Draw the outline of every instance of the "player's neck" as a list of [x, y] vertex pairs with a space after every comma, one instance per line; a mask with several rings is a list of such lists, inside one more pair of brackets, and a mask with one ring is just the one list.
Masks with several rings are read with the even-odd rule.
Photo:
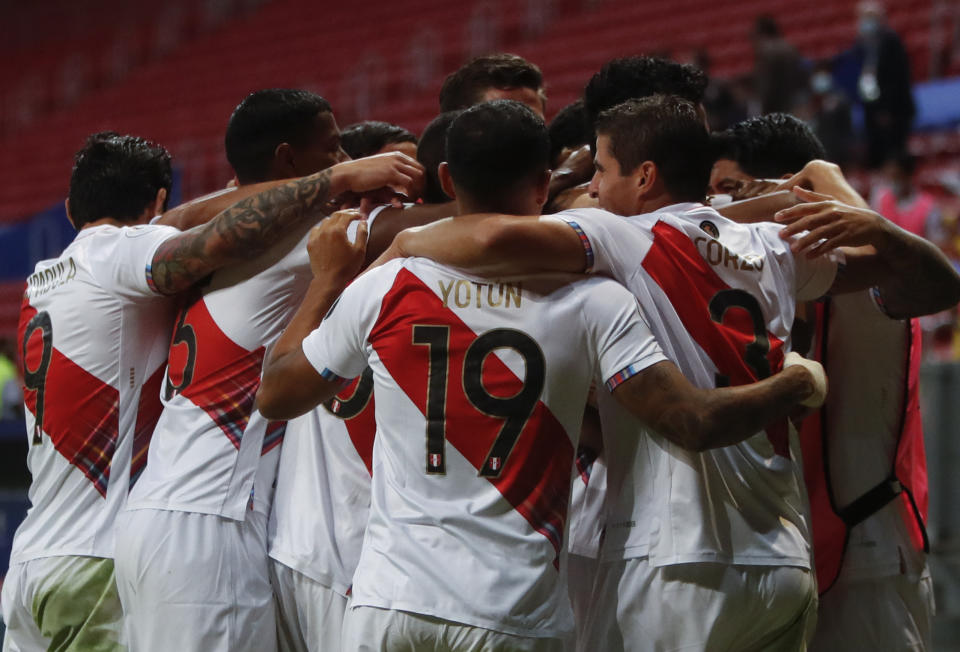
[[459, 215], [464, 215], [486, 213], [494, 213], [510, 215], [540, 215], [542, 208], [534, 198], [517, 198], [499, 202], [475, 201], [459, 195], [457, 202]]
[[107, 225], [114, 226], [119, 228], [135, 226], [141, 224], [145, 224], [149, 223], [149, 218], [142, 217], [132, 220], [122, 220], [110, 217], [106, 217], [86, 223], [79, 229], [80, 231], [91, 228]]

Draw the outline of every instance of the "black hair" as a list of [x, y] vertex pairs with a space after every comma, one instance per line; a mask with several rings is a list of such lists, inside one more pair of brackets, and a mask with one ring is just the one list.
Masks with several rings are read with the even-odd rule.
[[433, 119], [425, 128], [421, 135], [418, 145], [416, 159], [425, 167], [425, 186], [422, 196], [423, 203], [434, 204], [448, 202], [452, 200], [442, 189], [438, 175], [438, 166], [446, 158], [446, 135], [452, 121], [463, 111], [457, 110], [442, 113]]
[[918, 158], [902, 148], [889, 155], [884, 163], [888, 164], [892, 163], [898, 167], [905, 175], [912, 176], [916, 170]]
[[565, 147], [576, 148], [590, 143], [592, 132], [587, 123], [586, 116], [582, 99], [579, 99], [560, 110], [549, 124], [548, 131], [550, 139], [550, 159], [552, 164], [557, 164], [556, 158]]
[[295, 147], [306, 145], [318, 114], [332, 111], [329, 103], [323, 98], [313, 93], [301, 90], [281, 89], [267, 89], [251, 93], [234, 110], [229, 120], [225, 137], [225, 146], [227, 158], [235, 173], [240, 184], [254, 183], [266, 180], [277, 146], [285, 142]]
[[540, 179], [549, 166], [549, 140], [545, 124], [529, 107], [511, 100], [499, 100], [479, 104], [464, 111], [453, 120], [447, 132], [446, 145], [446, 160], [452, 178], [458, 189], [490, 211], [511, 213], [509, 204], [515, 192]]
[[709, 135], [695, 104], [677, 96], [655, 95], [638, 100], [629, 100], [601, 113], [596, 124], [596, 133], [610, 137], [613, 158], [617, 160], [622, 175], [632, 174], [643, 161], [653, 161], [668, 192], [675, 201], [703, 201], [713, 163]]
[[772, 38], [779, 37], [781, 33], [778, 23], [772, 15], [768, 14], [761, 14], [756, 17], [753, 28], [753, 35]]
[[168, 198], [172, 183], [171, 157], [165, 148], [138, 137], [110, 132], [99, 132], [88, 137], [85, 144], [75, 155], [70, 181], [68, 201], [71, 217], [75, 227], [79, 229], [86, 224], [108, 217], [121, 221], [136, 221], [156, 199], [159, 189], [166, 189]]
[[600, 113], [630, 99], [639, 99], [656, 94], [667, 94], [677, 96], [698, 106], [703, 100], [708, 80], [706, 74], [695, 66], [647, 56], [635, 56], [610, 60], [593, 76], [585, 87], [583, 97], [588, 123], [593, 126]]
[[341, 146], [352, 159], [363, 158], [377, 153], [388, 144], [409, 142], [417, 145], [417, 138], [413, 133], [402, 127], [385, 122], [372, 120], [356, 123], [341, 129]]
[[520, 88], [529, 88], [541, 94], [541, 100], [545, 102], [545, 97], [542, 93], [543, 83], [542, 71], [536, 65], [515, 54], [503, 53], [496, 53], [475, 58], [447, 76], [442, 85], [439, 96], [440, 110], [444, 112], [470, 107], [482, 101], [484, 93], [491, 88], [505, 89]]
[[745, 120], [714, 136], [715, 159], [723, 158], [735, 161], [744, 172], [756, 178], [777, 178], [799, 172], [810, 160], [827, 158], [826, 152], [822, 144], [809, 126], [798, 118], [784, 113], [772, 113]]

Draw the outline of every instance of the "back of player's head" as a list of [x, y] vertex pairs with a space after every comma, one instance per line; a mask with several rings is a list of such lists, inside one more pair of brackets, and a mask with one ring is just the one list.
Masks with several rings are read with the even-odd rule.
[[76, 153], [70, 180], [68, 202], [72, 223], [78, 229], [88, 223], [107, 217], [122, 221], [136, 221], [156, 200], [159, 189], [164, 189], [168, 196], [172, 183], [171, 155], [164, 148], [138, 137], [107, 132], [90, 135], [84, 146]]
[[480, 104], [465, 110], [454, 119], [446, 134], [446, 160], [452, 179], [459, 193], [466, 193], [475, 204], [484, 206], [489, 211], [509, 203], [516, 194], [533, 187], [544, 177], [549, 165], [549, 139], [544, 122], [525, 105], [511, 100], [499, 100]]
[[323, 98], [311, 92], [289, 89], [267, 89], [251, 93], [236, 108], [229, 119], [225, 139], [226, 156], [241, 184], [253, 183], [266, 180], [276, 148], [283, 142], [295, 147], [305, 147], [312, 134], [318, 114], [332, 111], [329, 103]]
[[451, 123], [462, 111], [458, 110], [442, 113], [433, 119], [425, 128], [418, 143], [416, 159], [425, 167], [425, 186], [422, 196], [423, 202], [431, 204], [448, 202], [452, 199], [442, 189], [438, 175], [438, 166], [445, 160], [446, 152], [446, 136]]
[[417, 138], [413, 133], [403, 127], [380, 121], [365, 121], [344, 127], [341, 131], [341, 146], [352, 159], [362, 158], [378, 153], [389, 144], [408, 142], [417, 145]]
[[735, 161], [743, 172], [757, 178], [778, 178], [798, 172], [811, 160], [827, 158], [822, 144], [807, 124], [792, 115], [781, 113], [772, 113], [745, 120], [715, 136], [716, 159], [729, 159]]
[[549, 124], [548, 130], [551, 145], [550, 156], [551, 164], [555, 165], [559, 163], [558, 158], [562, 151], [567, 148], [575, 149], [591, 142], [592, 132], [587, 123], [586, 116], [582, 99], [579, 99], [560, 110]]
[[696, 106], [691, 102], [675, 96], [656, 95], [638, 100], [629, 100], [601, 113], [596, 122], [597, 135], [610, 137], [611, 152], [620, 167], [621, 174], [628, 175], [634, 171], [645, 161], [653, 161], [669, 195], [676, 201], [703, 201], [709, 180], [712, 160], [709, 135]]
[[590, 80], [584, 90], [583, 99], [588, 122], [593, 125], [600, 113], [630, 99], [639, 99], [656, 94], [667, 94], [680, 97], [696, 105], [702, 103], [708, 80], [704, 72], [691, 64], [682, 64], [664, 59], [645, 56], [635, 56], [610, 60]]
[[543, 86], [543, 76], [538, 66], [515, 54], [503, 53], [496, 53], [475, 58], [456, 71], [447, 76], [442, 85], [439, 96], [440, 110], [444, 112], [466, 108], [484, 101], [484, 93], [491, 88], [503, 89], [528, 88], [541, 93]]

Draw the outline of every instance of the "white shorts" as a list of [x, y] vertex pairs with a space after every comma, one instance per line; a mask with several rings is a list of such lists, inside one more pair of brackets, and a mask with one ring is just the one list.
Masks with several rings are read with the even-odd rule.
[[900, 575], [881, 578], [867, 578], [856, 580], [846, 580], [841, 577], [820, 599], [817, 628], [809, 649], [819, 652], [838, 650], [849, 652], [889, 650], [920, 652], [930, 649], [932, 621], [935, 611], [932, 581], [928, 570], [925, 566], [919, 576]]
[[574, 615], [575, 631], [575, 649], [588, 652], [594, 649], [593, 643], [585, 637], [585, 628], [594, 600], [594, 587], [600, 562], [597, 558], [569, 553], [567, 557], [567, 574], [568, 594]]
[[266, 546], [266, 516], [250, 510], [242, 522], [213, 515], [149, 509], [121, 512], [117, 524], [116, 559], [117, 583], [125, 615], [125, 627], [132, 652], [275, 652], [277, 641], [274, 601], [269, 579]]
[[123, 641], [123, 616], [114, 576], [114, 562], [110, 559], [74, 556], [59, 556], [36, 559], [13, 565], [8, 571], [2, 587], [2, 610], [6, 631], [2, 648], [4, 652], [44, 652], [48, 650], [96, 650], [102, 652], [121, 652], [127, 649]]
[[595, 590], [596, 601], [590, 615], [586, 635], [592, 642], [592, 649], [613, 652], [644, 650], [672, 651], [715, 650], [794, 652], [805, 649], [814, 625], [817, 605], [815, 583], [810, 571], [795, 567], [741, 566], [707, 563], [694, 563], [652, 568], [646, 557], [601, 563]]
[[558, 639], [523, 637], [407, 612], [363, 606], [348, 608], [344, 623], [342, 652], [452, 652], [480, 650], [484, 652], [565, 652], [569, 647], [566, 642]]
[[339, 652], [341, 645], [341, 635], [348, 598], [278, 561], [270, 559], [270, 574], [277, 605], [277, 624], [280, 652]]

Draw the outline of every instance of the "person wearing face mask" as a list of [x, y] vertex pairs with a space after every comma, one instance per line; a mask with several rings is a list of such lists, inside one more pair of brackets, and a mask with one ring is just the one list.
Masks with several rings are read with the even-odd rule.
[[853, 49], [853, 56], [861, 63], [857, 86], [857, 95], [864, 108], [864, 117], [867, 142], [867, 165], [872, 168], [878, 168], [891, 154], [904, 149], [912, 124], [915, 113], [915, 106], [911, 90], [910, 61], [902, 42], [897, 34], [887, 26], [883, 7], [879, 2], [867, 1], [858, 5], [857, 41]]
[[901, 227], [915, 234], [933, 241], [940, 241], [942, 237], [940, 222], [940, 212], [935, 198], [915, 185], [913, 179], [916, 163], [916, 158], [905, 152], [901, 152], [890, 157], [884, 164], [882, 170], [884, 178], [882, 185], [875, 188], [871, 195], [871, 207]]
[[810, 99], [808, 123], [826, 151], [826, 158], [843, 168], [849, 163], [852, 155], [853, 133], [850, 102], [842, 92], [837, 88], [829, 62], [822, 62], [814, 66], [810, 81]]

